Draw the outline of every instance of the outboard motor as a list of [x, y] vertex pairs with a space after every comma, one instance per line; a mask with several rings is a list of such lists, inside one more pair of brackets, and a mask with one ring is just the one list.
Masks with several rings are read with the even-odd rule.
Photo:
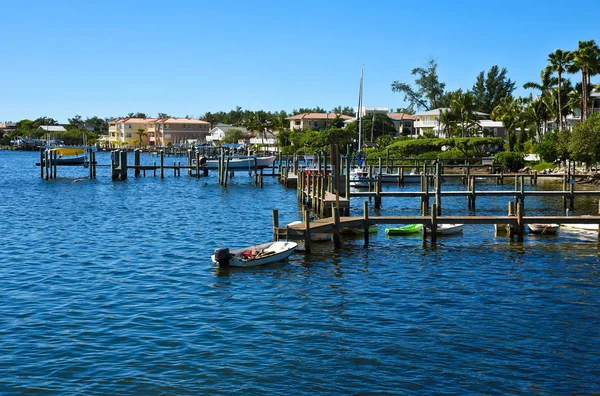
[[220, 267], [225, 267], [229, 266], [230, 258], [229, 248], [220, 248], [215, 250], [214, 256], [216, 261], [218, 262]]
[[201, 159], [200, 157], [200, 166], [203, 170], [203, 174], [204, 176], [208, 176], [208, 172], [207, 159], [206, 157], [202, 157]]

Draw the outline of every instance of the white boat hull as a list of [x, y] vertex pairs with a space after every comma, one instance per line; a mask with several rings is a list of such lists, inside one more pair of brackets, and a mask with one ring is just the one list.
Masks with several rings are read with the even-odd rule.
[[533, 223], [531, 224], [527, 224], [528, 227], [530, 231], [531, 232], [535, 234], [556, 234], [559, 230], [561, 225], [557, 224], [553, 224], [555, 223], [547, 224]]
[[575, 230], [577, 230], [598, 231], [599, 225], [597, 224], [585, 224], [581, 223], [583, 224], [561, 224], [561, 227], [565, 228], [569, 228]]
[[[256, 158], [256, 168], [261, 169], [268, 167], [272, 165], [276, 158], [275, 156], [269, 156], [269, 157], [233, 157], [229, 159], [228, 169], [233, 170], [253, 170], [255, 166], [255, 158]], [[206, 165], [207, 169], [212, 170], [218, 169], [218, 164], [219, 160], [207, 160]], [[225, 161], [227, 164], [227, 159]]]
[[441, 235], [449, 235], [458, 234], [463, 232], [464, 224], [439, 224], [436, 230], [436, 234]]
[[290, 241], [277, 241], [234, 250], [230, 251], [228, 260], [224, 261], [220, 261], [215, 255], [211, 255], [212, 262], [220, 266], [241, 267], [252, 267], [265, 265], [285, 260], [293, 253], [298, 244]]

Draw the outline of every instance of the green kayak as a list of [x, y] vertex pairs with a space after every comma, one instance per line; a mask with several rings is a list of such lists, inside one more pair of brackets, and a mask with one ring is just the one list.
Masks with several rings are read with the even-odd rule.
[[394, 228], [388, 228], [385, 230], [387, 235], [404, 235], [417, 233], [421, 231], [424, 225], [420, 224], [410, 224], [405, 226]]

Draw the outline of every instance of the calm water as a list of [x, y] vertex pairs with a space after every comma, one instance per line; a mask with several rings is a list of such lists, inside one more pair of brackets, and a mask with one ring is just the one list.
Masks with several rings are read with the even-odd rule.
[[[369, 249], [362, 249], [362, 239], [344, 239], [339, 253], [329, 244], [313, 244], [312, 255], [296, 254], [287, 262], [256, 269], [218, 271], [208, 259], [216, 247], [238, 247], [271, 240], [271, 209], [279, 209], [281, 225], [300, 219], [295, 190], [284, 190], [274, 179], [265, 177], [264, 189], [252, 186], [247, 174], [236, 174], [227, 189], [218, 186], [215, 175], [199, 181], [185, 176], [148, 177], [112, 183], [108, 168], [98, 168], [98, 180], [88, 181], [84, 168], [59, 169], [59, 180], [42, 181], [35, 164], [38, 153], [0, 152], [0, 393], [101, 394], [362, 394], [563, 394], [600, 392], [600, 249], [595, 234], [562, 232], [556, 237], [527, 236], [522, 244], [495, 235], [492, 226], [466, 226], [463, 236], [440, 238], [437, 248], [422, 247], [420, 237], [386, 237], [382, 229], [372, 237]], [[418, 199], [384, 199], [381, 214], [417, 214]], [[555, 198], [543, 201], [531, 198], [525, 203], [529, 213], [562, 214], [562, 201]], [[506, 214], [508, 203], [503, 197], [477, 200], [478, 214]], [[443, 201], [445, 213], [468, 214], [466, 198]], [[577, 214], [596, 213], [598, 205], [593, 200], [577, 201]], [[362, 211], [362, 198], [352, 201], [354, 214]], [[109, 164], [108, 154], [98, 153], [99, 162]], [[145, 154], [143, 162], [157, 160]], [[492, 183], [479, 188], [497, 189]], [[462, 187], [445, 183], [445, 189]]]

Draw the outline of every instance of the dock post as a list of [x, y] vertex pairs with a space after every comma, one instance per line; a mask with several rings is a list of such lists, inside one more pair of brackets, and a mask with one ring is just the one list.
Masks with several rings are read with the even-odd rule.
[[441, 215], [442, 208], [441, 203], [441, 171], [442, 167], [440, 162], [438, 160], [436, 163], [436, 172], [435, 193], [435, 200], [434, 202], [437, 208], [437, 215]]
[[259, 184], [261, 189], [262, 187], [263, 189], [263, 169], [260, 169]]
[[[421, 207], [421, 216], [426, 218], [428, 210], [427, 206], [429, 206], [423, 201], [422, 200]], [[422, 241], [424, 247], [426, 245], [427, 237], [428, 232], [426, 227], [424, 226], [422, 230]]]
[[230, 156], [228, 156], [226, 160], [225, 166], [223, 172], [223, 186], [226, 187], [227, 187], [228, 177], [229, 166], [230, 160]]
[[[195, 154], [195, 159], [196, 175], [195, 175], [198, 180], [200, 177], [200, 154], [201, 153], [197, 152]], [[191, 168], [190, 171], [191, 173]]]
[[574, 188], [575, 182], [574, 175], [573, 177], [570, 181], [569, 186], [569, 205], [570, 209], [573, 209], [574, 207]]
[[53, 161], [51, 162], [53, 174], [53, 178], [56, 179], [57, 177], [58, 158], [58, 153], [55, 149], [52, 153], [53, 155]]
[[386, 148], [386, 160], [385, 173], [389, 173], [389, 148]]
[[192, 161], [192, 156], [193, 154], [191, 149], [188, 149], [187, 158], [188, 169], [187, 167], [188, 176], [189, 178], [192, 174], [192, 167], [191, 169]]
[[176, 161], [173, 161], [173, 167], [174, 175], [172, 176], [176, 177], [177, 175], [177, 168]]
[[376, 177], [375, 186], [375, 201], [374, 206], [377, 210], [381, 208], [381, 199], [382, 201], [381, 194], [381, 176], [380, 174]]
[[520, 186], [520, 202], [523, 203], [524, 203], [525, 194], [524, 191], [524, 175], [521, 175]]
[[120, 154], [120, 170], [121, 168], [120, 176], [120, 180], [127, 180], [128, 167], [127, 162], [127, 152], [126, 150], [122, 150]]
[[432, 205], [431, 216], [431, 245], [435, 245], [437, 241], [437, 231], [436, 233], [437, 227], [437, 206], [435, 203]]
[[364, 214], [363, 216], [364, 222], [363, 226], [364, 230], [364, 247], [368, 249], [369, 241], [369, 222], [368, 205], [368, 201], [364, 201], [363, 204], [363, 208]]
[[523, 242], [524, 227], [523, 223], [524, 207], [522, 202], [520, 202], [517, 206], [517, 241], [519, 242]]
[[[278, 180], [281, 182], [283, 174], [282, 157], [282, 155], [281, 150], [278, 154]], [[286, 164], [287, 166], [287, 162], [286, 160]]]
[[39, 164], [40, 168], [40, 177], [43, 178], [44, 178], [44, 149], [40, 148]]
[[96, 179], [97, 175], [97, 169], [96, 152], [94, 151], [92, 151], [92, 156], [93, 160], [91, 161], [91, 165], [93, 168], [93, 179]]
[[398, 182], [399, 186], [402, 185], [404, 185], [404, 168], [405, 167], [401, 166], [399, 168], [398, 174], [399, 172], [399, 178]]
[[339, 249], [341, 245], [340, 236], [340, 212], [339, 207], [334, 207], [332, 211], [333, 216], [334, 228], [333, 236], [334, 246], [337, 249]]
[[160, 152], [160, 177], [161, 179], [164, 178], [164, 159], [165, 153], [164, 149], [161, 149]]
[[278, 233], [279, 222], [278, 215], [278, 209], [274, 209], [272, 210], [273, 228], [273, 239], [274, 241], [278, 241], [279, 240]]
[[382, 159], [383, 158], [379, 157], [378, 162], [378, 174], [381, 178], [382, 172]]
[[305, 208], [304, 212], [305, 232], [304, 238], [305, 237], [304, 241], [306, 253], [310, 254], [311, 250], [311, 243], [310, 230], [310, 210]]
[[44, 152], [44, 160], [45, 176], [45, 180], [49, 180], [50, 176], [49, 175], [50, 171], [50, 167], [49, 160], [50, 162], [49, 152], [47, 148]]
[[153, 161], [153, 177], [156, 177], [157, 164], [156, 161]]
[[346, 172], [345, 176], [345, 197], [346, 199], [350, 199], [350, 178], [351, 156], [351, 146], [347, 145], [346, 157], [345, 172]]
[[136, 178], [140, 176], [140, 150], [136, 148], [134, 151], [134, 177], [136, 177]]
[[257, 159], [258, 158], [254, 157], [254, 184], [257, 185], [258, 185], [258, 178], [257, 163]]

